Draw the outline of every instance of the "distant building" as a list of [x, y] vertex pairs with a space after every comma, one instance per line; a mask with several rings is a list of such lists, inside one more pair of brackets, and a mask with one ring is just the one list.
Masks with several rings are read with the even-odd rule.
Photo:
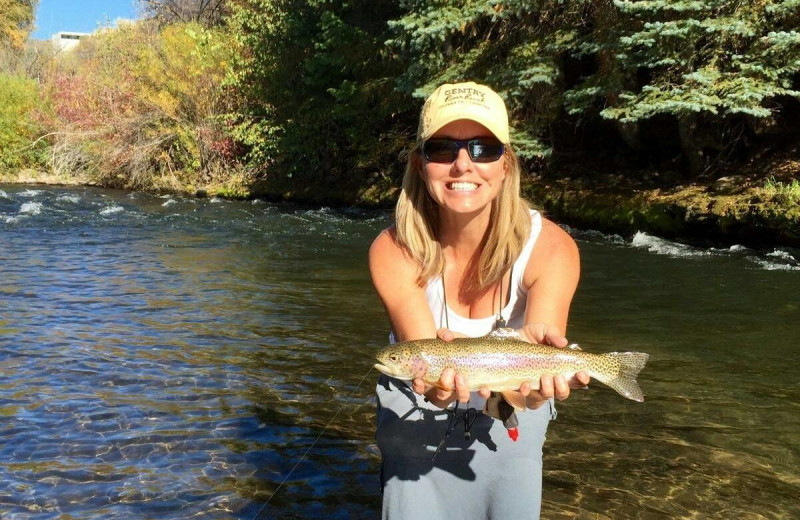
[[56, 51], [68, 51], [77, 46], [82, 38], [89, 36], [89, 33], [69, 32], [63, 31], [57, 33], [52, 36], [52, 45]]

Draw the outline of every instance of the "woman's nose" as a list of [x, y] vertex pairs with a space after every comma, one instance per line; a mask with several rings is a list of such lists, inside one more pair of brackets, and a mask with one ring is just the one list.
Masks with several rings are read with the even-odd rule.
[[455, 170], [459, 172], [465, 172], [469, 171], [472, 167], [473, 163], [469, 155], [468, 151], [466, 147], [461, 147], [458, 151], [456, 158], [453, 164]]

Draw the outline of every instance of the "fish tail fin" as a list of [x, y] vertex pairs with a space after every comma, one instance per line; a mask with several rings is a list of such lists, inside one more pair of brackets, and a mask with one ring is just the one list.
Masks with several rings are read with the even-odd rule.
[[636, 380], [639, 373], [644, 367], [649, 357], [647, 353], [631, 352], [613, 352], [602, 355], [611, 358], [618, 362], [620, 367], [618, 372], [614, 374], [591, 374], [597, 379], [627, 398], [639, 402], [644, 402], [644, 395]]

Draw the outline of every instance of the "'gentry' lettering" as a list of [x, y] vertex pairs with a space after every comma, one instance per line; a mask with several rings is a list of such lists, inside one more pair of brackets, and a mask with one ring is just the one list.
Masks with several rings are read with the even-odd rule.
[[471, 88], [453, 88], [445, 91], [445, 103], [458, 99], [462, 99], [468, 101], [475, 101], [481, 103], [484, 101], [485, 93], [479, 90]]

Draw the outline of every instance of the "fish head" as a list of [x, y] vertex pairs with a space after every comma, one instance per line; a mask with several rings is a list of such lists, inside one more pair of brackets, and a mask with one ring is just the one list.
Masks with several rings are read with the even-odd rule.
[[411, 380], [415, 378], [424, 378], [428, 371], [428, 363], [423, 352], [414, 346], [412, 342], [405, 342], [391, 345], [379, 351], [376, 357], [379, 362], [374, 365], [377, 370], [386, 375], [402, 380]]

